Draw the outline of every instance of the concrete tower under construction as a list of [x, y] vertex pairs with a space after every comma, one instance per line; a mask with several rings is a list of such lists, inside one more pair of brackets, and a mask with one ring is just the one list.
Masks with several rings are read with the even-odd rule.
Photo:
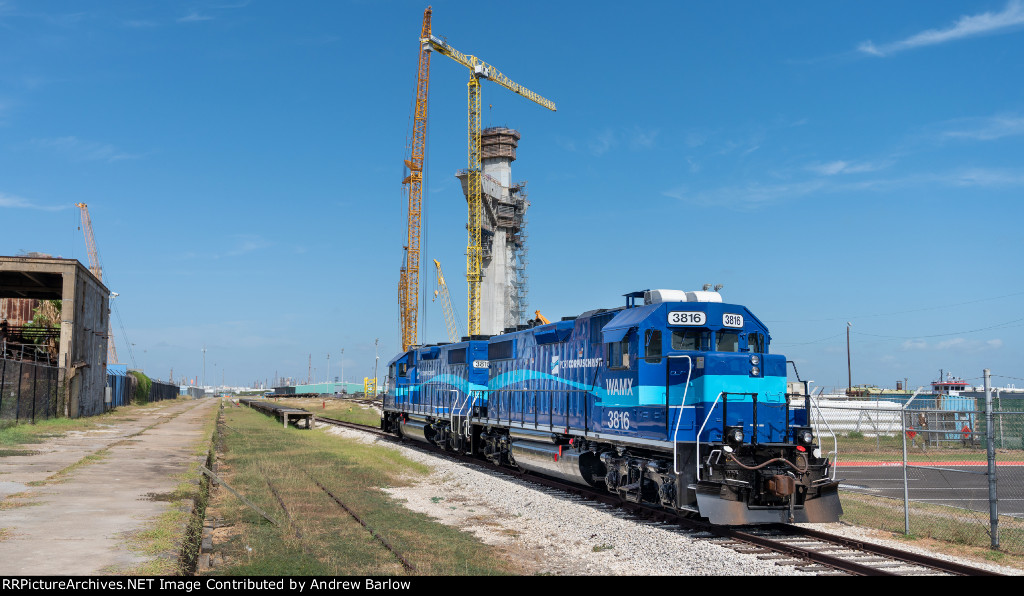
[[[528, 293], [526, 214], [529, 204], [524, 182], [513, 184], [511, 180], [511, 164], [516, 158], [516, 151], [521, 135], [517, 130], [501, 127], [493, 127], [481, 130], [481, 155], [482, 169], [481, 182], [482, 202], [481, 235], [482, 252], [480, 322], [480, 332], [484, 334], [497, 334], [510, 327], [525, 323], [528, 317], [527, 291]], [[456, 174], [462, 184], [464, 194], [468, 195], [466, 171]]]

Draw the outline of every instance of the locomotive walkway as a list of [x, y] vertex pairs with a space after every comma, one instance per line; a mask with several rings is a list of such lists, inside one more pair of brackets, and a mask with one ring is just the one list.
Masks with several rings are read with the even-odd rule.
[[[0, 576], [53, 575], [93, 575], [125, 572], [154, 559], [131, 547], [131, 536], [153, 527], [156, 519], [172, 508], [168, 499], [191, 464], [205, 462], [207, 424], [219, 399], [165, 401], [135, 411], [121, 420], [105, 421], [101, 428], [73, 432], [29, 447], [35, 454], [0, 457], [0, 522]], [[177, 558], [177, 551], [156, 556]]]

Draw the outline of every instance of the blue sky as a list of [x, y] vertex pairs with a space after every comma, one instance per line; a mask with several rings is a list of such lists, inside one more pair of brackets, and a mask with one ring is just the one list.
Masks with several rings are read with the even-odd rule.
[[[724, 300], [746, 305], [772, 329], [773, 349], [796, 361], [802, 376], [825, 386], [846, 385], [846, 326], [851, 323], [853, 382], [893, 386], [898, 378], [926, 385], [943, 369], [972, 380], [990, 367], [997, 383], [1024, 385], [1021, 257], [1024, 172], [1024, 4], [1021, 0], [866, 2], [604, 2], [469, 2], [433, 1], [433, 33], [496, 66], [511, 79], [558, 103], [554, 113], [485, 81], [483, 124], [512, 126], [523, 133], [512, 179], [529, 182], [530, 306], [554, 318], [621, 304], [625, 292], [648, 288], [698, 289], [705, 283], [722, 283]], [[159, 378], [202, 375], [204, 344], [207, 381], [247, 384], [279, 375], [306, 378], [310, 355], [318, 378], [340, 375], [341, 349], [347, 381], [372, 374], [375, 338], [384, 363], [399, 349], [397, 282], [405, 236], [403, 175], [415, 87], [418, 36], [425, 3], [402, 1], [0, 1], [0, 254], [36, 251], [88, 261], [75, 202], [88, 202], [105, 276], [116, 298], [120, 358]], [[432, 58], [424, 255], [442, 261], [460, 319], [465, 322], [465, 202], [454, 173], [466, 164], [466, 69], [447, 58]], [[427, 300], [423, 340], [444, 339], [441, 305]], [[421, 286], [433, 287], [433, 272], [424, 267]]]

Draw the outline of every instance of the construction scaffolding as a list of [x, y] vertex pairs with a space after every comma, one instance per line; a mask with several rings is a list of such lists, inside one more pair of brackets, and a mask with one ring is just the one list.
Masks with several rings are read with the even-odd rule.
[[[481, 159], [483, 166], [480, 182], [482, 204], [481, 233], [481, 249], [482, 263], [480, 332], [484, 334], [497, 334], [508, 328], [527, 323], [528, 315], [527, 294], [528, 290], [526, 213], [530, 205], [527, 196], [525, 182], [511, 184], [511, 162], [515, 160], [520, 133], [516, 130], [504, 127], [493, 127], [481, 131]], [[457, 174], [468, 200], [469, 191], [468, 170], [460, 170]]]

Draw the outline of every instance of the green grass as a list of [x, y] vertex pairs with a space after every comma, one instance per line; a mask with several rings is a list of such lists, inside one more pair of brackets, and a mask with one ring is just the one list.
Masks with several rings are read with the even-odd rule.
[[[854, 431], [848, 436], [838, 436], [838, 444], [840, 465], [844, 462], [869, 461], [903, 462], [903, 444], [901, 436], [864, 436]], [[987, 461], [987, 454], [983, 446], [965, 447], [957, 443], [936, 446], [922, 447], [920, 439], [916, 441], [907, 440], [907, 456], [909, 462], [945, 461], [982, 462]], [[996, 449], [997, 460], [1017, 461], [1024, 460], [1024, 451], [1012, 449]], [[822, 451], [832, 450], [833, 444], [831, 437], [819, 437]]]
[[[991, 542], [988, 530], [988, 514], [943, 506], [910, 502], [910, 535], [904, 535], [905, 521], [902, 501], [877, 497], [842, 491], [841, 498], [844, 512], [841, 519], [845, 523], [892, 532], [898, 538], [912, 540], [929, 539], [957, 547], [967, 547], [975, 557], [987, 558]], [[1024, 521], [1009, 516], [999, 516], [999, 531], [1002, 563], [1024, 568]]]
[[127, 405], [96, 416], [75, 418], [59, 418], [40, 420], [35, 423], [16, 423], [8, 420], [0, 421], [0, 446], [30, 445], [45, 442], [48, 438], [59, 437], [71, 431], [84, 431], [99, 428], [105, 425], [131, 420], [131, 416], [146, 415], [163, 408], [178, 400], [166, 400], [143, 405]]
[[380, 413], [371, 407], [362, 405], [346, 399], [312, 399], [282, 399], [279, 403], [306, 410], [311, 412], [315, 415], [338, 419], [343, 421], [379, 427], [381, 419]]
[[[380, 489], [405, 484], [428, 473], [428, 467], [408, 460], [393, 450], [320, 432], [292, 428], [282, 429], [274, 419], [247, 408], [226, 408], [225, 423], [240, 432], [221, 431], [219, 465], [226, 470], [226, 482], [283, 524], [279, 527], [269, 523], [227, 491], [220, 490], [213, 507], [233, 532], [233, 538], [215, 548], [226, 556], [230, 564], [213, 572], [235, 575], [400, 575], [408, 573], [399, 560], [315, 484], [314, 479], [324, 485], [423, 575], [484, 575], [518, 573], [518, 568], [496, 548], [481, 544], [475, 537], [408, 510]], [[287, 516], [267, 484], [272, 483], [288, 509]]]

